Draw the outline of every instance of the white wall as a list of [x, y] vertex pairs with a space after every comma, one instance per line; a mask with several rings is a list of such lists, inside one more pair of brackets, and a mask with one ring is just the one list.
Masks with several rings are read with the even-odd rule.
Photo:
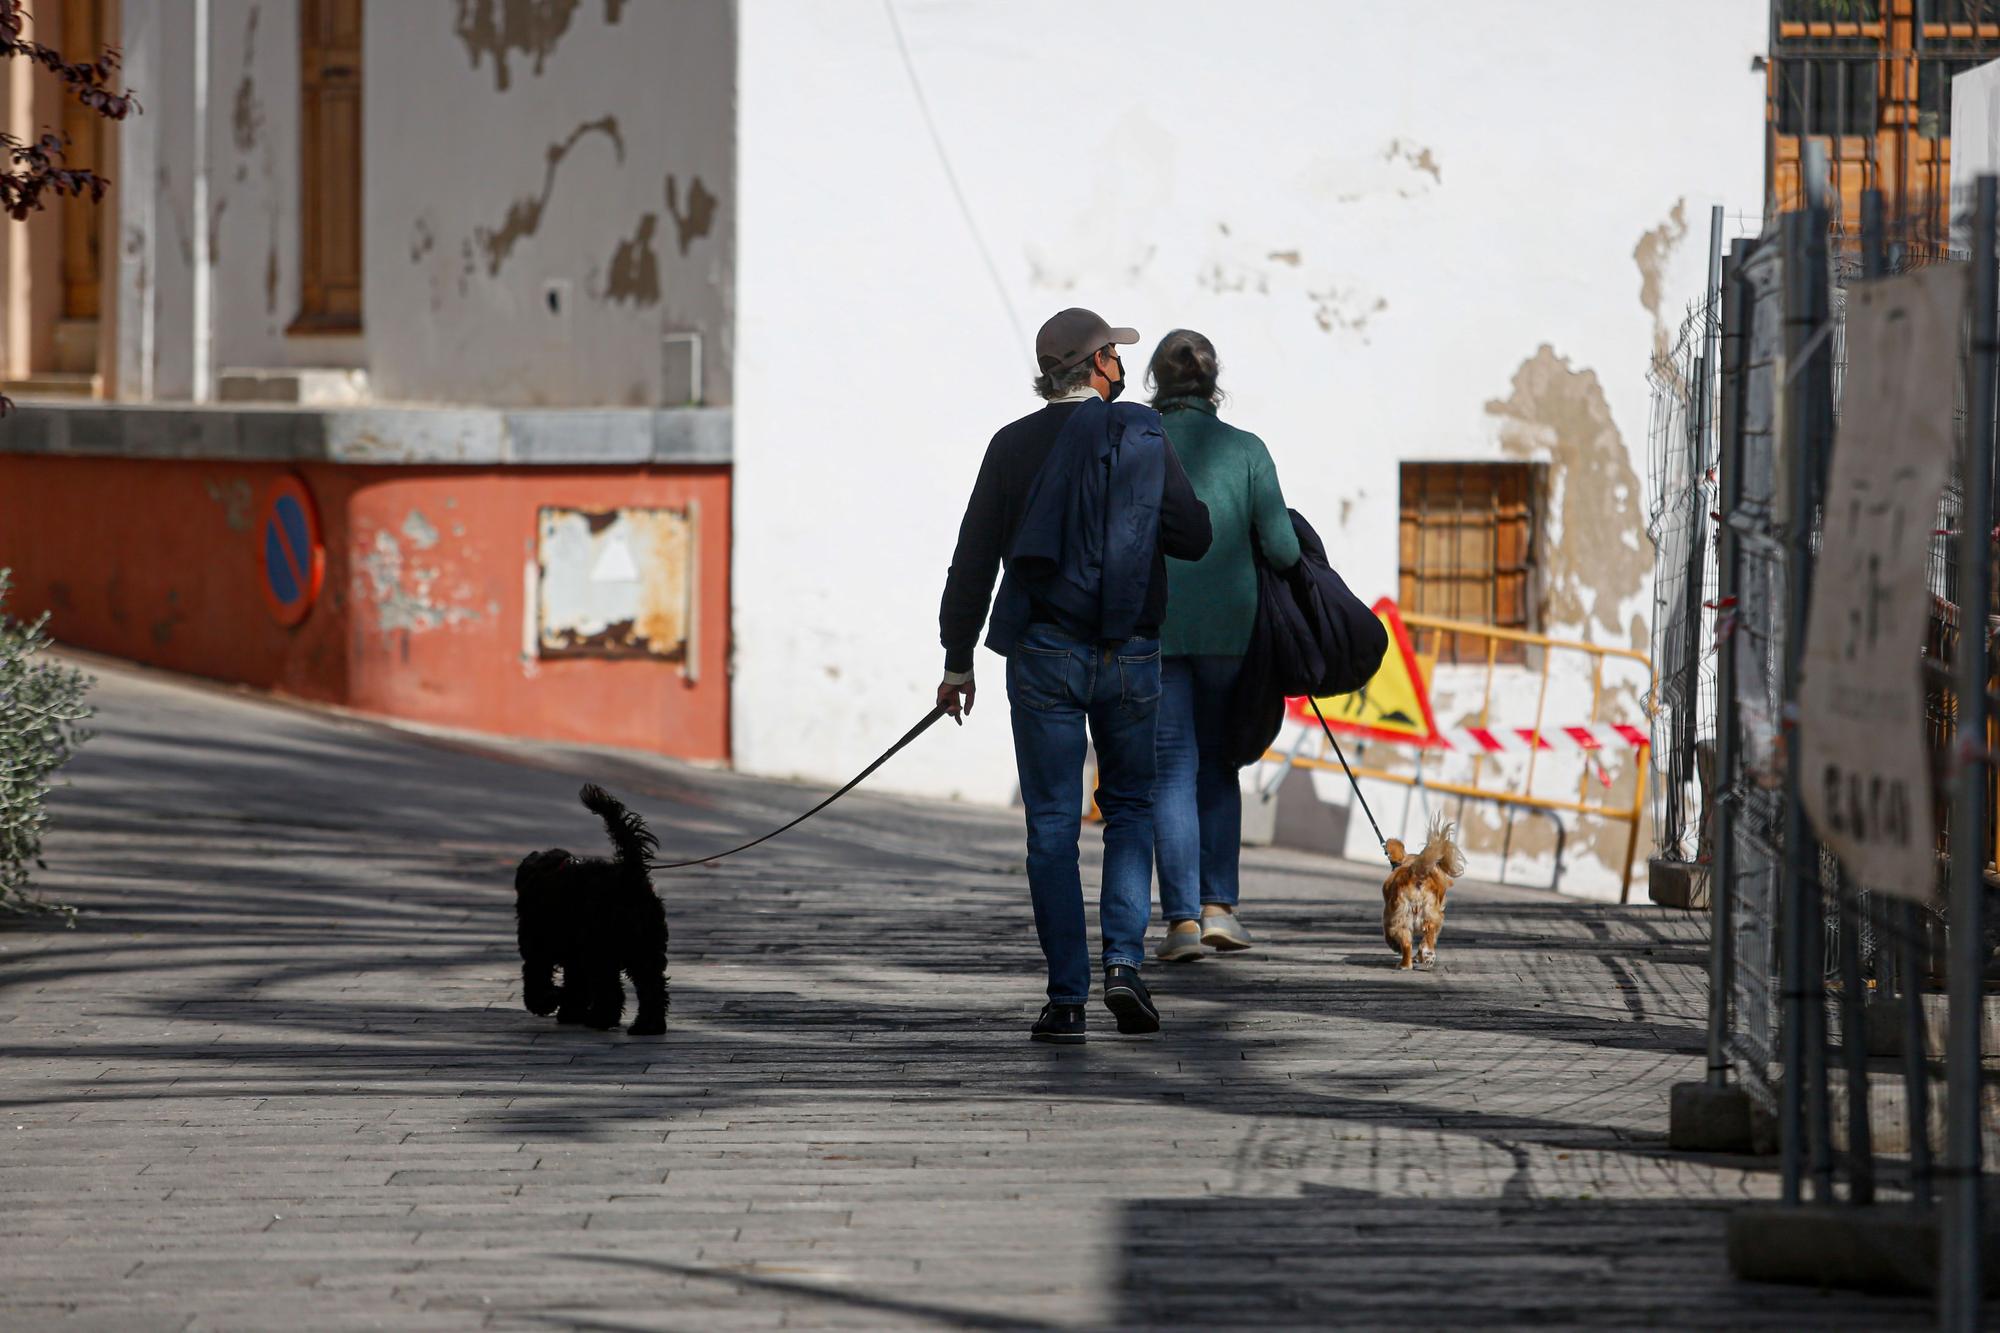
[[300, 66], [298, 15], [296, 0], [211, 0], [211, 112], [208, 123], [214, 286], [214, 344], [217, 369], [289, 365], [285, 330], [299, 314], [300, 184], [299, 176]]
[[[924, 709], [938, 670], [935, 605], [966, 490], [991, 431], [1036, 405], [1026, 391], [1032, 331], [1056, 307], [1086, 303], [1147, 337], [1187, 324], [1213, 336], [1226, 360], [1227, 416], [1267, 438], [1292, 501], [1314, 518], [1363, 595], [1393, 591], [1398, 459], [1539, 458], [1553, 463], [1549, 629], [1633, 644], [1646, 603], [1642, 495], [1647, 352], [1700, 286], [1707, 204], [1755, 213], [1760, 195], [1762, 8], [1745, 0], [1705, 0], [1671, 18], [1571, 0], [1445, 1], [1414, 13], [1350, 0], [1269, 0], [1236, 8], [1179, 0], [1117, 15], [1041, 0], [998, 6], [951, 0], [587, 4], [479, 35], [446, 0], [371, 0], [366, 15], [366, 361], [384, 398], [573, 404], [658, 402], [664, 331], [704, 330], [709, 401], [736, 399], [735, 757], [746, 770], [843, 778]], [[217, 367], [298, 361], [282, 332], [298, 307], [296, 0], [212, 0], [209, 144]], [[134, 394], [143, 360], [159, 397], [187, 392], [191, 321], [191, 0], [127, 10], [127, 62], [155, 88], [122, 139], [121, 382]], [[1014, 792], [1000, 661], [981, 652], [986, 702], [965, 731], [931, 737], [877, 779], [884, 786], [1003, 802]], [[683, 214], [696, 176], [716, 203], [682, 248], [663, 186], [673, 173]], [[658, 296], [613, 281], [620, 249], [657, 266]], [[543, 198], [550, 148], [610, 114], [624, 155], [600, 129], [574, 139]], [[510, 209], [542, 206], [494, 264]], [[562, 314], [546, 310], [549, 284], [568, 284]]]
[[[1660, 320], [1671, 326], [1703, 282], [1708, 205], [1757, 214], [1761, 197], [1763, 7], [1746, 0], [1705, 0], [1665, 11], [1576, 0], [1459, 0], [1414, 7], [1313, 0], [1226, 6], [1187, 0], [1110, 11], [1051, 1], [993, 6], [961, 0], [893, 0], [965, 210], [961, 213], [880, 2], [745, 0], [740, 45], [735, 758], [748, 771], [844, 778], [923, 712], [939, 675], [936, 605], [966, 493], [992, 430], [1037, 406], [1027, 391], [1033, 330], [1055, 308], [1080, 303], [1142, 331], [1135, 370], [1164, 331], [1183, 324], [1210, 334], [1225, 360], [1226, 416], [1268, 440], [1290, 500], [1314, 519], [1358, 592], [1394, 592], [1399, 459], [1549, 458], [1554, 474], [1552, 628], [1637, 644], [1652, 550], [1642, 532], [1647, 361]], [[1000, 659], [980, 652], [984, 705], [965, 729], [930, 736], [878, 778], [884, 787], [1002, 802], [1015, 790]], [[1641, 258], [1656, 272], [1652, 310], [1642, 303]]]
[[[300, 66], [298, 0], [210, 0], [208, 147], [215, 368], [361, 364], [380, 400], [558, 406], [679, 406], [663, 334], [699, 332], [707, 403], [729, 402], [733, 325], [735, 11], [731, 0], [596, 0], [584, 6], [459, 5], [447, 0], [368, 0], [363, 20], [363, 335], [359, 342], [288, 338], [300, 302]], [[146, 313], [120, 322], [121, 395], [184, 398], [192, 387], [194, 0], [152, 0], [125, 6], [126, 65], [146, 111], [126, 123], [123, 152], [121, 309]]]
[[1973, 237], [1972, 216], [1977, 203], [1977, 176], [2000, 170], [2000, 61], [1993, 61], [1953, 76], [1950, 134], [1953, 172], [1951, 179], [1951, 243], [1954, 249], [1970, 251]]
[[193, 185], [195, 155], [194, 0], [158, 0], [152, 4], [122, 7], [123, 82], [139, 94], [144, 111], [120, 123], [117, 188], [111, 196], [120, 212], [115, 288], [118, 307], [118, 393], [121, 398], [187, 398], [193, 392], [193, 302], [196, 226]]

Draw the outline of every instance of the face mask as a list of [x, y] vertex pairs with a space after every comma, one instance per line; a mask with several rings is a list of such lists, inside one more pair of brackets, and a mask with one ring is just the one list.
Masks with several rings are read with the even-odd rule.
[[1114, 362], [1118, 367], [1120, 374], [1119, 380], [1109, 382], [1108, 396], [1107, 401], [1116, 401], [1125, 389], [1125, 374], [1122, 364], [1122, 359], [1114, 355]]

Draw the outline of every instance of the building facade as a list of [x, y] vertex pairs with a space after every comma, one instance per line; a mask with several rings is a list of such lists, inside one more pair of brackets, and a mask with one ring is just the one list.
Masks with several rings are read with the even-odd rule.
[[[80, 122], [77, 156], [115, 181], [101, 208], [71, 203], [1, 232], [7, 333], [0, 360], [22, 410], [0, 425], [0, 562], [14, 568], [17, 605], [50, 608], [65, 641], [171, 667], [440, 724], [628, 744], [711, 761], [727, 758], [736, 12], [728, 1], [522, 5], [346, 0], [38, 0], [36, 30], [75, 53], [114, 44], [145, 110], [116, 127]], [[58, 85], [12, 61], [0, 67], [16, 132], [63, 114]], [[294, 551], [274, 508], [287, 481], [300, 484], [301, 546]], [[304, 605], [279, 604], [289, 570]]]
[[[1649, 358], [1703, 291], [1710, 205], [1725, 205], [1732, 233], [1761, 228], [1764, 9], [1741, 0], [1662, 7], [1537, 0], [1439, 5], [1165, 3], [1114, 16], [1058, 4], [834, 3], [744, 6], [740, 13], [735, 763], [824, 781], [855, 770], [926, 708], [938, 674], [936, 606], [964, 502], [991, 432], [1032, 408], [1027, 350], [1042, 318], [1075, 303], [1142, 331], [1125, 364], [1138, 377], [1155, 339], [1178, 325], [1210, 335], [1224, 364], [1224, 417], [1265, 439], [1289, 501], [1315, 524], [1349, 583], [1368, 601], [1409, 587], [1427, 608], [1644, 649], [1652, 577], [1644, 494]], [[980, 653], [984, 703], [970, 723], [907, 751], [880, 777], [912, 791], [1004, 802], [1015, 792], [1000, 659]], [[1429, 799], [1464, 819], [1475, 871], [1549, 884], [1557, 849], [1548, 819]], [[1626, 830], [1571, 820], [1563, 888], [1615, 895]], [[1484, 667], [1443, 665], [1433, 691], [1441, 727], [1477, 719]], [[1498, 723], [1532, 721], [1535, 663], [1499, 664]], [[1583, 721], [1593, 703], [1588, 670], [1551, 680], [1548, 720]], [[1370, 805], [1387, 820], [1420, 820], [1427, 803], [1397, 785], [1370, 784]], [[1338, 773], [1315, 775], [1335, 830], [1350, 799]], [[1377, 860], [1365, 820], [1346, 820], [1348, 851]], [[1629, 792], [1637, 756], [1607, 757], [1612, 782]], [[1503, 548], [1498, 535], [1532, 524], [1531, 540]], [[1404, 554], [1419, 519], [1431, 545]], [[1624, 717], [1645, 718], [1637, 687]]]
[[2000, 0], [1773, 0], [1767, 86], [1766, 207], [1774, 213], [1803, 207], [1801, 168], [1805, 143], [1816, 140], [1826, 147], [1832, 181], [1829, 199], [1845, 236], [1859, 238], [1862, 193], [1879, 188], [1894, 240], [1934, 249], [1948, 246], [1953, 78], [2000, 56]]
[[[1291, 503], [1312, 518], [1361, 595], [1543, 634], [1644, 647], [1652, 559], [1644, 528], [1645, 367], [1703, 287], [1709, 205], [1725, 204], [1733, 233], [1761, 226], [1767, 15], [1743, 0], [1654, 8], [1553, 0], [1409, 7], [1279, 0], [1238, 8], [1175, 0], [1116, 15], [1047, 0], [993, 6], [954, 0], [548, 0], [97, 0], [147, 110], [111, 134], [115, 186], [97, 225], [99, 309], [91, 329], [61, 284], [79, 252], [53, 217], [5, 239], [7, 377], [96, 399], [33, 398], [0, 427], [0, 558], [72, 643], [438, 722], [633, 744], [818, 783], [847, 778], [927, 708], [939, 673], [936, 607], [965, 497], [992, 431], [1028, 410], [1033, 330], [1054, 309], [1080, 303], [1142, 330], [1130, 374], [1171, 327], [1207, 332], [1224, 359], [1225, 416], [1266, 439]], [[1000, 660], [981, 654], [986, 703], [966, 728], [931, 734], [876, 778], [886, 788], [1001, 803], [1015, 794]], [[324, 592], [302, 620], [272, 603], [271, 569], [297, 570], [274, 518], [288, 478], [312, 497], [325, 555]], [[1474, 802], [1460, 810], [1480, 874], [1508, 847], [1516, 876], [1549, 875], [1554, 841]], [[1564, 888], [1615, 892], [1617, 857], [1587, 833], [1569, 843]], [[1466, 720], [1476, 665], [1442, 663], [1432, 689], [1443, 726]], [[1562, 677], [1551, 718], [1592, 705], [1590, 681]], [[1534, 664], [1496, 663], [1512, 708]], [[1383, 786], [1375, 808], [1417, 819], [1404, 788]], [[35, 98], [13, 82], [6, 104], [18, 125]]]

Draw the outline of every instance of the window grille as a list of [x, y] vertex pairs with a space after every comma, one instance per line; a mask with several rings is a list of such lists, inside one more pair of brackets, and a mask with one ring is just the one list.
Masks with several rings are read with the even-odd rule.
[[[1541, 468], [1527, 463], [1405, 463], [1401, 466], [1401, 501], [1399, 603], [1406, 611], [1531, 632], [1537, 629], [1535, 568]], [[1471, 636], [1447, 635], [1439, 653], [1443, 661], [1484, 660], [1487, 641]], [[1519, 662], [1525, 658], [1521, 645], [1500, 643], [1498, 661]]]

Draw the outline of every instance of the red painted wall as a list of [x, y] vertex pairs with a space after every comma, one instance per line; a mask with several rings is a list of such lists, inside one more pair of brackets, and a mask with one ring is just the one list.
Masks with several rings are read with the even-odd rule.
[[[47, 608], [58, 641], [162, 667], [414, 720], [540, 738], [620, 745], [702, 760], [728, 758], [729, 478], [728, 468], [472, 468], [372, 467], [0, 455], [0, 564], [14, 571], [8, 612], [25, 619]], [[536, 659], [528, 619], [539, 506], [680, 508], [692, 500], [699, 509], [696, 681], [686, 681], [680, 664], [652, 659]], [[287, 473], [303, 479], [317, 506], [327, 557], [325, 586], [312, 612], [295, 628], [280, 627], [266, 605], [261, 514], [268, 487]]]

